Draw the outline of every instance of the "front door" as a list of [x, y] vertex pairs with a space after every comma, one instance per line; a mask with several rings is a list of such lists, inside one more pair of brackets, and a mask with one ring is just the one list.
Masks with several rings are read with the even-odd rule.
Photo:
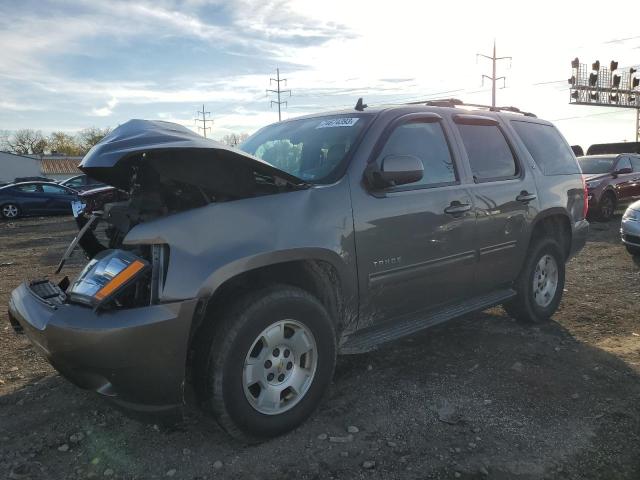
[[390, 126], [387, 139], [376, 150], [373, 160], [379, 164], [388, 155], [411, 155], [421, 159], [424, 169], [423, 179], [411, 184], [372, 191], [370, 187], [354, 182], [352, 195], [360, 291], [360, 328], [441, 305], [464, 297], [472, 282], [475, 259], [473, 245], [475, 218], [470, 194], [460, 181], [459, 170], [451, 150], [444, 125], [439, 117], [411, 114], [400, 118]]

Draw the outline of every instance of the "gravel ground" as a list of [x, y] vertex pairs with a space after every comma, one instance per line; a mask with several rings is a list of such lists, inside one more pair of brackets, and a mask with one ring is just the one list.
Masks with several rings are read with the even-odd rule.
[[[458, 320], [368, 354], [340, 357], [333, 385], [319, 411], [297, 431], [251, 448], [235, 442], [195, 410], [190, 413], [185, 424], [171, 430], [129, 419], [96, 396], [70, 385], [37, 356], [24, 336], [16, 336], [4, 321], [0, 322], [0, 478], [18, 479], [143, 478], [209, 479], [221, 478], [290, 479], [358, 478], [569, 479], [640, 479], [640, 327], [637, 323], [640, 294], [640, 266], [625, 251], [618, 239], [619, 216], [607, 224], [593, 224], [590, 240], [584, 251], [569, 263], [564, 301], [553, 322], [536, 328], [518, 325], [499, 308]], [[75, 232], [74, 223], [67, 217], [0, 222], [0, 316], [5, 317], [9, 293], [21, 280], [49, 275]], [[66, 273], [75, 273], [84, 261], [79, 255], [72, 259]]]

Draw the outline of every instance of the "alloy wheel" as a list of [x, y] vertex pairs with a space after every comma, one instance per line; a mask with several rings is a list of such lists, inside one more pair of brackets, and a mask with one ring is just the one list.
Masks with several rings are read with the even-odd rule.
[[10, 204], [9, 205], [5, 205], [2, 209], [3, 216], [6, 218], [16, 218], [18, 215], [18, 209], [16, 205]]
[[263, 414], [274, 415], [283, 413], [294, 407], [305, 395], [313, 382], [318, 362], [316, 341], [311, 331], [302, 323], [289, 319], [276, 322], [262, 331], [254, 341], [246, 356], [243, 371], [243, 384], [245, 397], [254, 409]]
[[533, 278], [533, 294], [536, 304], [545, 309], [553, 300], [555, 296], [558, 284], [558, 266], [554, 257], [548, 254], [541, 257], [536, 266]]

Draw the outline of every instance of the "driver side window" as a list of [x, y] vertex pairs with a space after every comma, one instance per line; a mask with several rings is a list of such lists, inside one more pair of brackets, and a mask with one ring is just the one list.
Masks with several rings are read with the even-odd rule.
[[391, 155], [398, 156], [410, 155], [419, 158], [423, 165], [424, 171], [422, 179], [406, 186], [411, 187], [434, 186], [454, 183], [458, 180], [448, 143], [440, 122], [417, 122], [406, 123], [396, 127], [386, 142], [378, 158], [379, 165], [384, 158]]
[[618, 161], [615, 168], [617, 172], [618, 171], [621, 170], [625, 168], [628, 168], [633, 170], [632, 167], [630, 160], [628, 156], [622, 156]]

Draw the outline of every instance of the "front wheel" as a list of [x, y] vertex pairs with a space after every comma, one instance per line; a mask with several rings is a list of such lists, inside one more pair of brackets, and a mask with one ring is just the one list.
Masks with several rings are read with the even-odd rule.
[[224, 313], [212, 332], [201, 392], [205, 409], [211, 412], [222, 427], [231, 435], [242, 440], [252, 442], [282, 434], [298, 426], [316, 409], [331, 382], [336, 360], [336, 338], [332, 321], [323, 305], [309, 293], [293, 286], [272, 287], [240, 299]]
[[538, 241], [530, 248], [523, 268], [514, 285], [517, 293], [516, 297], [503, 306], [508, 314], [520, 321], [528, 323], [540, 323], [549, 320], [559, 306], [563, 293], [565, 278], [565, 258], [557, 242], [551, 239]]
[[597, 216], [600, 221], [606, 222], [610, 220], [613, 216], [615, 212], [616, 202], [616, 197], [610, 192], [606, 192], [602, 197], [598, 205], [597, 210]]

